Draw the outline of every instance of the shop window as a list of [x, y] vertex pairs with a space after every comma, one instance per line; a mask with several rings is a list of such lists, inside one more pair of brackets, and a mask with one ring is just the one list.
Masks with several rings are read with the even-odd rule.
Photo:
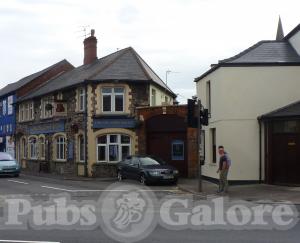
[[184, 141], [180, 140], [174, 140], [172, 143], [172, 160], [184, 160]]
[[131, 147], [131, 140], [129, 136], [128, 135], [116, 134], [107, 134], [109, 135], [104, 135], [97, 138], [97, 162], [118, 162], [125, 159], [126, 157], [130, 155]]

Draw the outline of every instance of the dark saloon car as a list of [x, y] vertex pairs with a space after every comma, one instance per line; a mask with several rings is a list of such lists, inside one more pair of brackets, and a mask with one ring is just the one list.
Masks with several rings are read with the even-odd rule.
[[179, 173], [177, 169], [167, 164], [163, 161], [157, 158], [150, 156], [131, 156], [126, 159], [118, 164], [117, 171], [118, 180], [120, 181], [127, 178], [132, 179], [139, 180], [141, 184], [147, 184], [161, 182], [177, 183]]
[[0, 152], [0, 175], [12, 175], [16, 177], [18, 177], [20, 173], [21, 168], [20, 167], [19, 163], [9, 154], [8, 153]]

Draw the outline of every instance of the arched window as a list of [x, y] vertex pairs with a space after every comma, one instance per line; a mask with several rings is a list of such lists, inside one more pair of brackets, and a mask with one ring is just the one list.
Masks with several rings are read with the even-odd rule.
[[78, 138], [78, 158], [80, 162], [84, 162], [85, 160], [85, 146], [84, 137], [83, 135], [79, 135]]
[[130, 156], [131, 146], [131, 140], [130, 136], [126, 135], [118, 134], [106, 134], [108, 135], [103, 135], [98, 137], [97, 140], [97, 162], [118, 162], [125, 159], [129, 154]]
[[39, 140], [39, 155], [40, 159], [45, 159], [45, 139], [44, 137], [40, 137]]
[[29, 158], [32, 159], [37, 159], [37, 141], [36, 137], [32, 137], [30, 138], [29, 139]]
[[56, 160], [66, 160], [66, 140], [64, 136], [60, 135], [59, 135], [55, 137], [55, 145], [56, 153], [55, 157], [56, 155]]

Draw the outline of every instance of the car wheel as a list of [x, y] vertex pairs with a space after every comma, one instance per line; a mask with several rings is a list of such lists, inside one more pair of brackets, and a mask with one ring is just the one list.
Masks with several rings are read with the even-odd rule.
[[14, 177], [19, 177], [19, 174], [14, 174]]
[[121, 172], [122, 171], [118, 171], [117, 176], [118, 181], [122, 181], [123, 180], [123, 176]]
[[143, 174], [141, 174], [140, 177], [140, 182], [142, 185], [146, 185], [147, 184], [145, 175]]

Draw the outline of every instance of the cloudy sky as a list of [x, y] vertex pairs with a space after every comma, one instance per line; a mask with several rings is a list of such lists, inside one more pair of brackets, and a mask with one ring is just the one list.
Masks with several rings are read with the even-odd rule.
[[167, 69], [173, 71], [168, 76], [168, 85], [178, 94], [181, 102], [195, 94], [194, 78], [209, 69], [210, 64], [215, 63], [219, 60], [232, 56], [261, 40], [275, 39], [279, 13], [281, 17], [285, 35], [300, 23], [300, 0], [169, 0], [45, 0], [0, 0], [1, 57], [0, 88], [23, 77], [40, 70], [52, 64], [65, 58], [76, 66], [81, 65], [83, 60], [83, 44], [84, 34], [82, 26], [88, 26], [88, 30], [94, 27], [98, 41], [98, 58], [122, 48], [132, 46], [159, 75], [164, 81]]

